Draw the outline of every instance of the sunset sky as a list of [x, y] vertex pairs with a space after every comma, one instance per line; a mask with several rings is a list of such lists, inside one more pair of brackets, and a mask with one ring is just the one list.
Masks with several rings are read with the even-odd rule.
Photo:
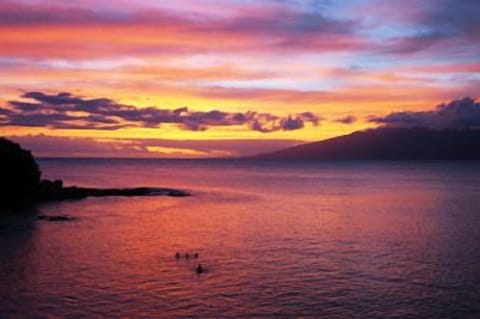
[[186, 0], [168, 1], [142, 0], [66, 1], [46, 0], [0, 1], [0, 132], [30, 148], [39, 156], [197, 157], [246, 155], [280, 148], [306, 141], [314, 141], [384, 124], [403, 115], [426, 116], [442, 103], [445, 110], [464, 108], [479, 110], [480, 77], [480, 1], [476, 0], [321, 0], [317, 1], [285, 0]]

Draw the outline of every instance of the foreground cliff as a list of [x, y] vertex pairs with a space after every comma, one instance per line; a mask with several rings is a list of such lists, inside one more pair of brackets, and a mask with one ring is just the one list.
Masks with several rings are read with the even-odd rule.
[[0, 210], [13, 209], [21, 209], [29, 206], [38, 200], [41, 181], [41, 172], [32, 155], [29, 151], [24, 150], [17, 144], [0, 137]]
[[69, 187], [65, 187], [60, 180], [55, 181], [41, 180], [41, 172], [31, 152], [23, 149], [19, 145], [4, 138], [0, 138], [0, 213], [10, 211], [16, 211], [25, 209], [39, 202], [68, 200], [73, 199], [80, 199], [92, 196], [98, 197], [103, 196], [155, 196], [159, 195], [174, 196], [189, 196], [187, 192], [180, 190], [165, 188], [152, 188], [146, 187], [118, 189], [114, 188], [103, 189], [78, 187], [74, 186]]

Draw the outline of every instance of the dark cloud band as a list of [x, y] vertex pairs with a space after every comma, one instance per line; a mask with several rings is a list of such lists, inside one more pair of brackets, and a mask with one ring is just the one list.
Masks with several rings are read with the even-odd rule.
[[480, 129], [480, 103], [469, 97], [458, 100], [454, 100], [448, 103], [437, 106], [435, 110], [416, 112], [395, 112], [383, 117], [373, 117], [369, 120], [376, 123], [383, 124], [389, 127], [421, 128], [440, 129]]
[[301, 129], [308, 123], [319, 126], [320, 117], [311, 112], [304, 112], [282, 117], [268, 113], [261, 113], [253, 111], [232, 113], [218, 110], [214, 110], [203, 112], [190, 110], [186, 107], [175, 109], [162, 109], [154, 107], [139, 108], [135, 106], [120, 104], [111, 99], [105, 98], [86, 99], [67, 92], [63, 92], [56, 94], [47, 94], [43, 92], [26, 92], [21, 98], [32, 100], [28, 102], [20, 101], [9, 101], [6, 106], [0, 107], [0, 126], [22, 126], [45, 127], [60, 129], [84, 129], [115, 130], [127, 127], [141, 127], [154, 128], [164, 124], [177, 124], [181, 129], [192, 131], [203, 131], [215, 126], [246, 126], [252, 130], [266, 133], [284, 130], [285, 131]]

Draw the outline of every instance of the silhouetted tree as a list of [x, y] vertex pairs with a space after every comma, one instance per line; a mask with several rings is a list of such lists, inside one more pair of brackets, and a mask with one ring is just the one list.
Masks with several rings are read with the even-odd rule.
[[5, 211], [25, 208], [32, 204], [37, 199], [40, 185], [41, 172], [32, 155], [29, 151], [22, 149], [19, 145], [4, 138], [0, 138], [0, 213]]

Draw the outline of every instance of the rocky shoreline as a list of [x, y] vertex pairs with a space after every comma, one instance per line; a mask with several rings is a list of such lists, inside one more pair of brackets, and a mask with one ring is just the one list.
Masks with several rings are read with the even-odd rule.
[[47, 180], [42, 180], [40, 185], [39, 202], [79, 199], [90, 197], [125, 196], [129, 197], [134, 196], [167, 196], [180, 197], [191, 196], [188, 192], [182, 190], [167, 188], [140, 187], [132, 188], [89, 188], [72, 186], [64, 188], [62, 180], [51, 181]]
[[182, 190], [167, 188], [137, 187], [133, 188], [91, 188], [72, 186], [65, 187], [61, 180], [49, 181], [51, 180], [41, 179], [41, 172], [31, 152], [23, 149], [19, 145], [4, 138], [0, 138], [0, 215], [9, 212], [21, 212], [39, 203], [58, 201], [81, 199], [89, 197], [124, 196], [173, 196], [178, 197], [191, 196], [188, 192]]

